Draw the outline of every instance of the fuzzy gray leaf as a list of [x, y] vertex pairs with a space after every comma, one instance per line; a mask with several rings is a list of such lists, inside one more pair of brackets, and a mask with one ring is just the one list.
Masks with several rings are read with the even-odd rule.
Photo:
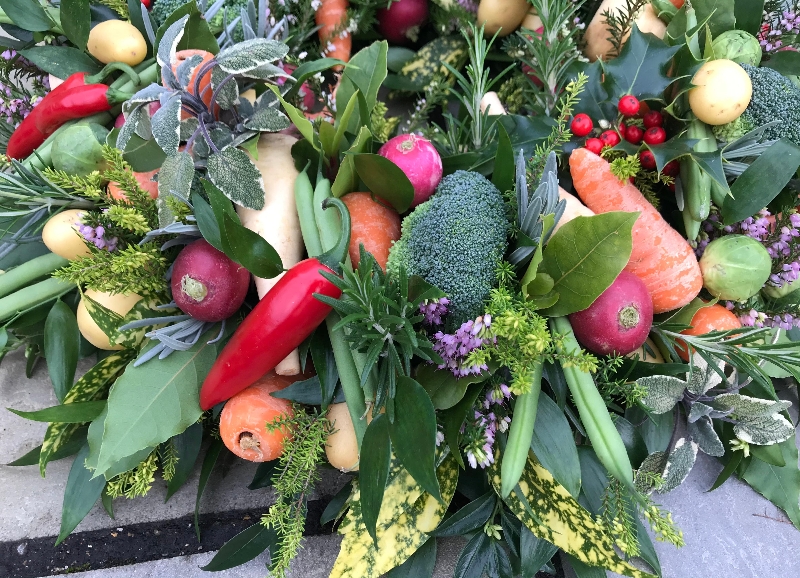
[[692, 441], [697, 443], [701, 451], [708, 455], [716, 457], [720, 457], [724, 455], [725, 451], [724, 447], [712, 424], [711, 419], [707, 417], [703, 417], [695, 422], [688, 425], [688, 431]]
[[694, 465], [698, 449], [698, 444], [684, 438], [677, 440], [674, 450], [670, 453], [663, 471], [664, 484], [658, 489], [659, 493], [666, 493], [672, 490], [681, 484], [686, 478]]
[[163, 68], [171, 68], [171, 64], [174, 60], [178, 45], [184, 34], [184, 28], [189, 19], [189, 15], [185, 15], [168, 27], [161, 39], [158, 47], [157, 60], [158, 64]]
[[244, 207], [256, 210], [262, 210], [264, 203], [264, 186], [262, 177], [245, 152], [235, 148], [227, 148], [219, 154], [210, 155], [207, 162], [207, 174], [212, 183], [234, 202]]
[[195, 172], [192, 157], [185, 151], [165, 159], [159, 172], [158, 189], [159, 193], [157, 202], [159, 219], [159, 226], [163, 228], [175, 221], [174, 216], [167, 205], [165, 200], [171, 195], [185, 199], [189, 197], [192, 182]]
[[157, 143], [167, 156], [171, 156], [177, 153], [180, 142], [181, 108], [181, 94], [176, 92], [170, 96], [167, 100], [152, 117], [152, 130], [153, 136]]
[[277, 132], [289, 127], [291, 124], [287, 116], [277, 109], [269, 107], [264, 107], [258, 109], [252, 116], [244, 121], [244, 125], [247, 129], [265, 132]]
[[263, 39], [253, 39], [236, 44], [223, 50], [217, 55], [216, 59], [222, 69], [231, 74], [241, 74], [255, 69], [265, 64], [273, 62], [282, 58], [288, 53], [288, 46], [280, 42]]
[[183, 87], [188, 87], [193, 72], [203, 62], [203, 58], [201, 55], [195, 54], [182, 61], [178, 66], [176, 70], [176, 77], [179, 83]]
[[126, 117], [125, 123], [123, 124], [117, 137], [117, 149], [124, 150], [131, 138], [136, 132], [139, 122], [142, 120], [143, 116], [147, 116], [147, 103], [136, 105]]
[[[145, 140], [152, 140], [152, 127], [151, 118], [149, 114], [146, 113], [141, 115], [140, 120], [137, 124], [136, 131], [136, 135]], [[147, 111], [149, 105], [145, 105], [144, 111]]]
[[713, 403], [714, 408], [720, 410], [732, 410], [731, 416], [738, 419], [765, 417], [784, 411], [790, 407], [791, 403], [787, 401], [777, 401], [761, 399], [734, 393], [722, 394], [716, 397]]
[[242, 72], [241, 76], [249, 78], [264, 80], [272, 79], [277, 77], [295, 80], [281, 68], [272, 64], [268, 63], [248, 71]]
[[180, 126], [180, 137], [181, 141], [186, 141], [192, 136], [199, 126], [199, 122], [197, 118], [193, 117], [189, 117], [189, 118], [182, 120]]
[[682, 399], [687, 385], [684, 381], [674, 377], [661, 375], [641, 378], [637, 380], [638, 384], [646, 389], [647, 393], [641, 402], [650, 409], [653, 413], [660, 414], [665, 413], [670, 410]]
[[155, 102], [158, 101], [163, 93], [167, 92], [168, 89], [156, 83], [153, 83], [137, 92], [130, 98], [126, 102], [123, 106], [135, 103]]
[[692, 404], [690, 412], [688, 418], [689, 423], [693, 423], [702, 417], [708, 416], [712, 414], [713, 408], [707, 405], [700, 402], [696, 402]]
[[[229, 79], [216, 94], [216, 101], [222, 109], [229, 110], [238, 102], [239, 97], [238, 86], [235, 79]], [[212, 70], [211, 77], [211, 85], [213, 90], [216, 91], [222, 82], [229, 78], [229, 74], [222, 70], [219, 66], [215, 66]]]
[[790, 422], [783, 416], [776, 412], [775, 414], [763, 416], [742, 418], [738, 423], [734, 425], [734, 433], [738, 439], [748, 443], [759, 445], [770, 445], [781, 442], [794, 435], [794, 428]]
[[666, 456], [665, 452], [659, 451], [650, 454], [645, 458], [636, 473], [634, 483], [637, 489], [641, 492], [647, 494], [651, 493], [656, 488], [652, 485], [650, 477], [645, 474], [654, 474], [661, 476], [666, 464]]
[[687, 389], [691, 392], [698, 395], [704, 394], [709, 390], [721, 384], [723, 380], [720, 374], [724, 369], [725, 363], [720, 361], [717, 366], [720, 373], [717, 372], [713, 366], [709, 366], [703, 357], [696, 353], [692, 357], [692, 370], [687, 376]]

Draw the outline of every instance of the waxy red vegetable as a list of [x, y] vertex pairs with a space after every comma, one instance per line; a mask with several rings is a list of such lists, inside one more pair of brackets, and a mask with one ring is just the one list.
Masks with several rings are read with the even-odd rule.
[[350, 219], [348, 210], [340, 200], [331, 198], [325, 201], [324, 207], [334, 206], [340, 211], [342, 222], [342, 236], [332, 249], [316, 258], [307, 259], [292, 267], [260, 301], [237, 329], [216, 360], [202, 386], [200, 393], [200, 406], [205, 411], [232, 397], [255, 382], [278, 365], [288, 354], [302, 343], [325, 319], [332, 308], [316, 299], [315, 294], [324, 295], [338, 300], [342, 291], [319, 272], [338, 273], [347, 254], [350, 238]]
[[47, 137], [69, 120], [81, 118], [109, 110], [113, 105], [128, 99], [131, 95], [114, 91], [107, 86], [98, 83], [113, 70], [122, 70], [138, 84], [139, 80], [138, 76], [129, 66], [119, 63], [114, 63], [107, 66], [99, 73], [91, 76], [84, 72], [79, 72], [71, 75], [61, 84], [49, 93], [34, 108], [12, 134], [9, 140], [6, 154], [11, 158], [22, 160], [28, 156], [45, 141]]

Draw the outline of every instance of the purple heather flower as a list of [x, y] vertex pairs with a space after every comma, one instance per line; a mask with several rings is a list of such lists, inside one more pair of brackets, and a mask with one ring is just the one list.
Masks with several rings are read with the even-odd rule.
[[114, 252], [117, 248], [118, 238], [114, 237], [109, 239], [105, 238], [105, 230], [103, 226], [99, 226], [94, 228], [89, 225], [85, 225], [79, 221], [75, 223], [79, 233], [83, 236], [85, 240], [90, 242], [99, 249], [104, 249], [110, 252]]
[[434, 335], [435, 341], [433, 348], [443, 359], [443, 363], [439, 365], [439, 369], [448, 369], [457, 377], [462, 377], [472, 374], [477, 375], [489, 368], [485, 364], [469, 366], [465, 365], [467, 356], [473, 351], [483, 346], [489, 339], [484, 339], [481, 335], [486, 333], [491, 323], [491, 317], [487, 315], [479, 318], [474, 321], [470, 320], [466, 322], [453, 334], [446, 334], [440, 331]]
[[438, 326], [442, 324], [442, 318], [448, 311], [447, 306], [451, 302], [445, 297], [442, 298], [427, 300], [419, 305], [420, 313], [426, 316], [422, 323], [432, 326]]

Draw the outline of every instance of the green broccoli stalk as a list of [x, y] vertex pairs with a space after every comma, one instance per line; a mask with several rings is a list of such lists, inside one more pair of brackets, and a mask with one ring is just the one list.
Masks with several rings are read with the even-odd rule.
[[446, 330], [453, 330], [469, 319], [473, 319], [485, 312], [484, 304], [496, 282], [496, 269], [506, 250], [509, 227], [502, 193], [483, 176], [474, 172], [458, 171], [442, 179], [435, 195], [420, 205], [403, 220], [401, 237], [391, 249], [387, 269], [390, 275], [396, 275], [402, 265], [408, 274], [420, 276], [446, 293], [450, 300]]
[[733, 142], [751, 130], [767, 124], [777, 119], [782, 122], [766, 129], [764, 135], [765, 140], [785, 138], [800, 146], [800, 89], [789, 79], [771, 68], [750, 66], [746, 64], [741, 65], [752, 81], [752, 96], [749, 104], [742, 115], [734, 121], [714, 128], [714, 133], [718, 139], [728, 142]]

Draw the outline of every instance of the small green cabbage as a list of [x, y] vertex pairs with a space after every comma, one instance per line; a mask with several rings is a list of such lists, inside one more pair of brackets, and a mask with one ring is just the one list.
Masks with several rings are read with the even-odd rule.
[[757, 38], [747, 32], [740, 30], [728, 30], [713, 40], [712, 45], [715, 58], [720, 59], [728, 59], [741, 64], [745, 64], [756, 66], [760, 64], [762, 56], [762, 48]]
[[92, 123], [88, 124], [78, 125], [67, 128], [54, 139], [52, 149], [52, 161], [55, 169], [74, 175], [85, 176], [94, 171], [104, 169], [106, 164], [102, 148], [108, 134], [108, 130], [97, 124]]
[[767, 251], [759, 241], [744, 235], [728, 235], [710, 242], [700, 260], [700, 266], [705, 288], [714, 296], [724, 300], [743, 301], [757, 294], [762, 288], [770, 276], [772, 263]]

